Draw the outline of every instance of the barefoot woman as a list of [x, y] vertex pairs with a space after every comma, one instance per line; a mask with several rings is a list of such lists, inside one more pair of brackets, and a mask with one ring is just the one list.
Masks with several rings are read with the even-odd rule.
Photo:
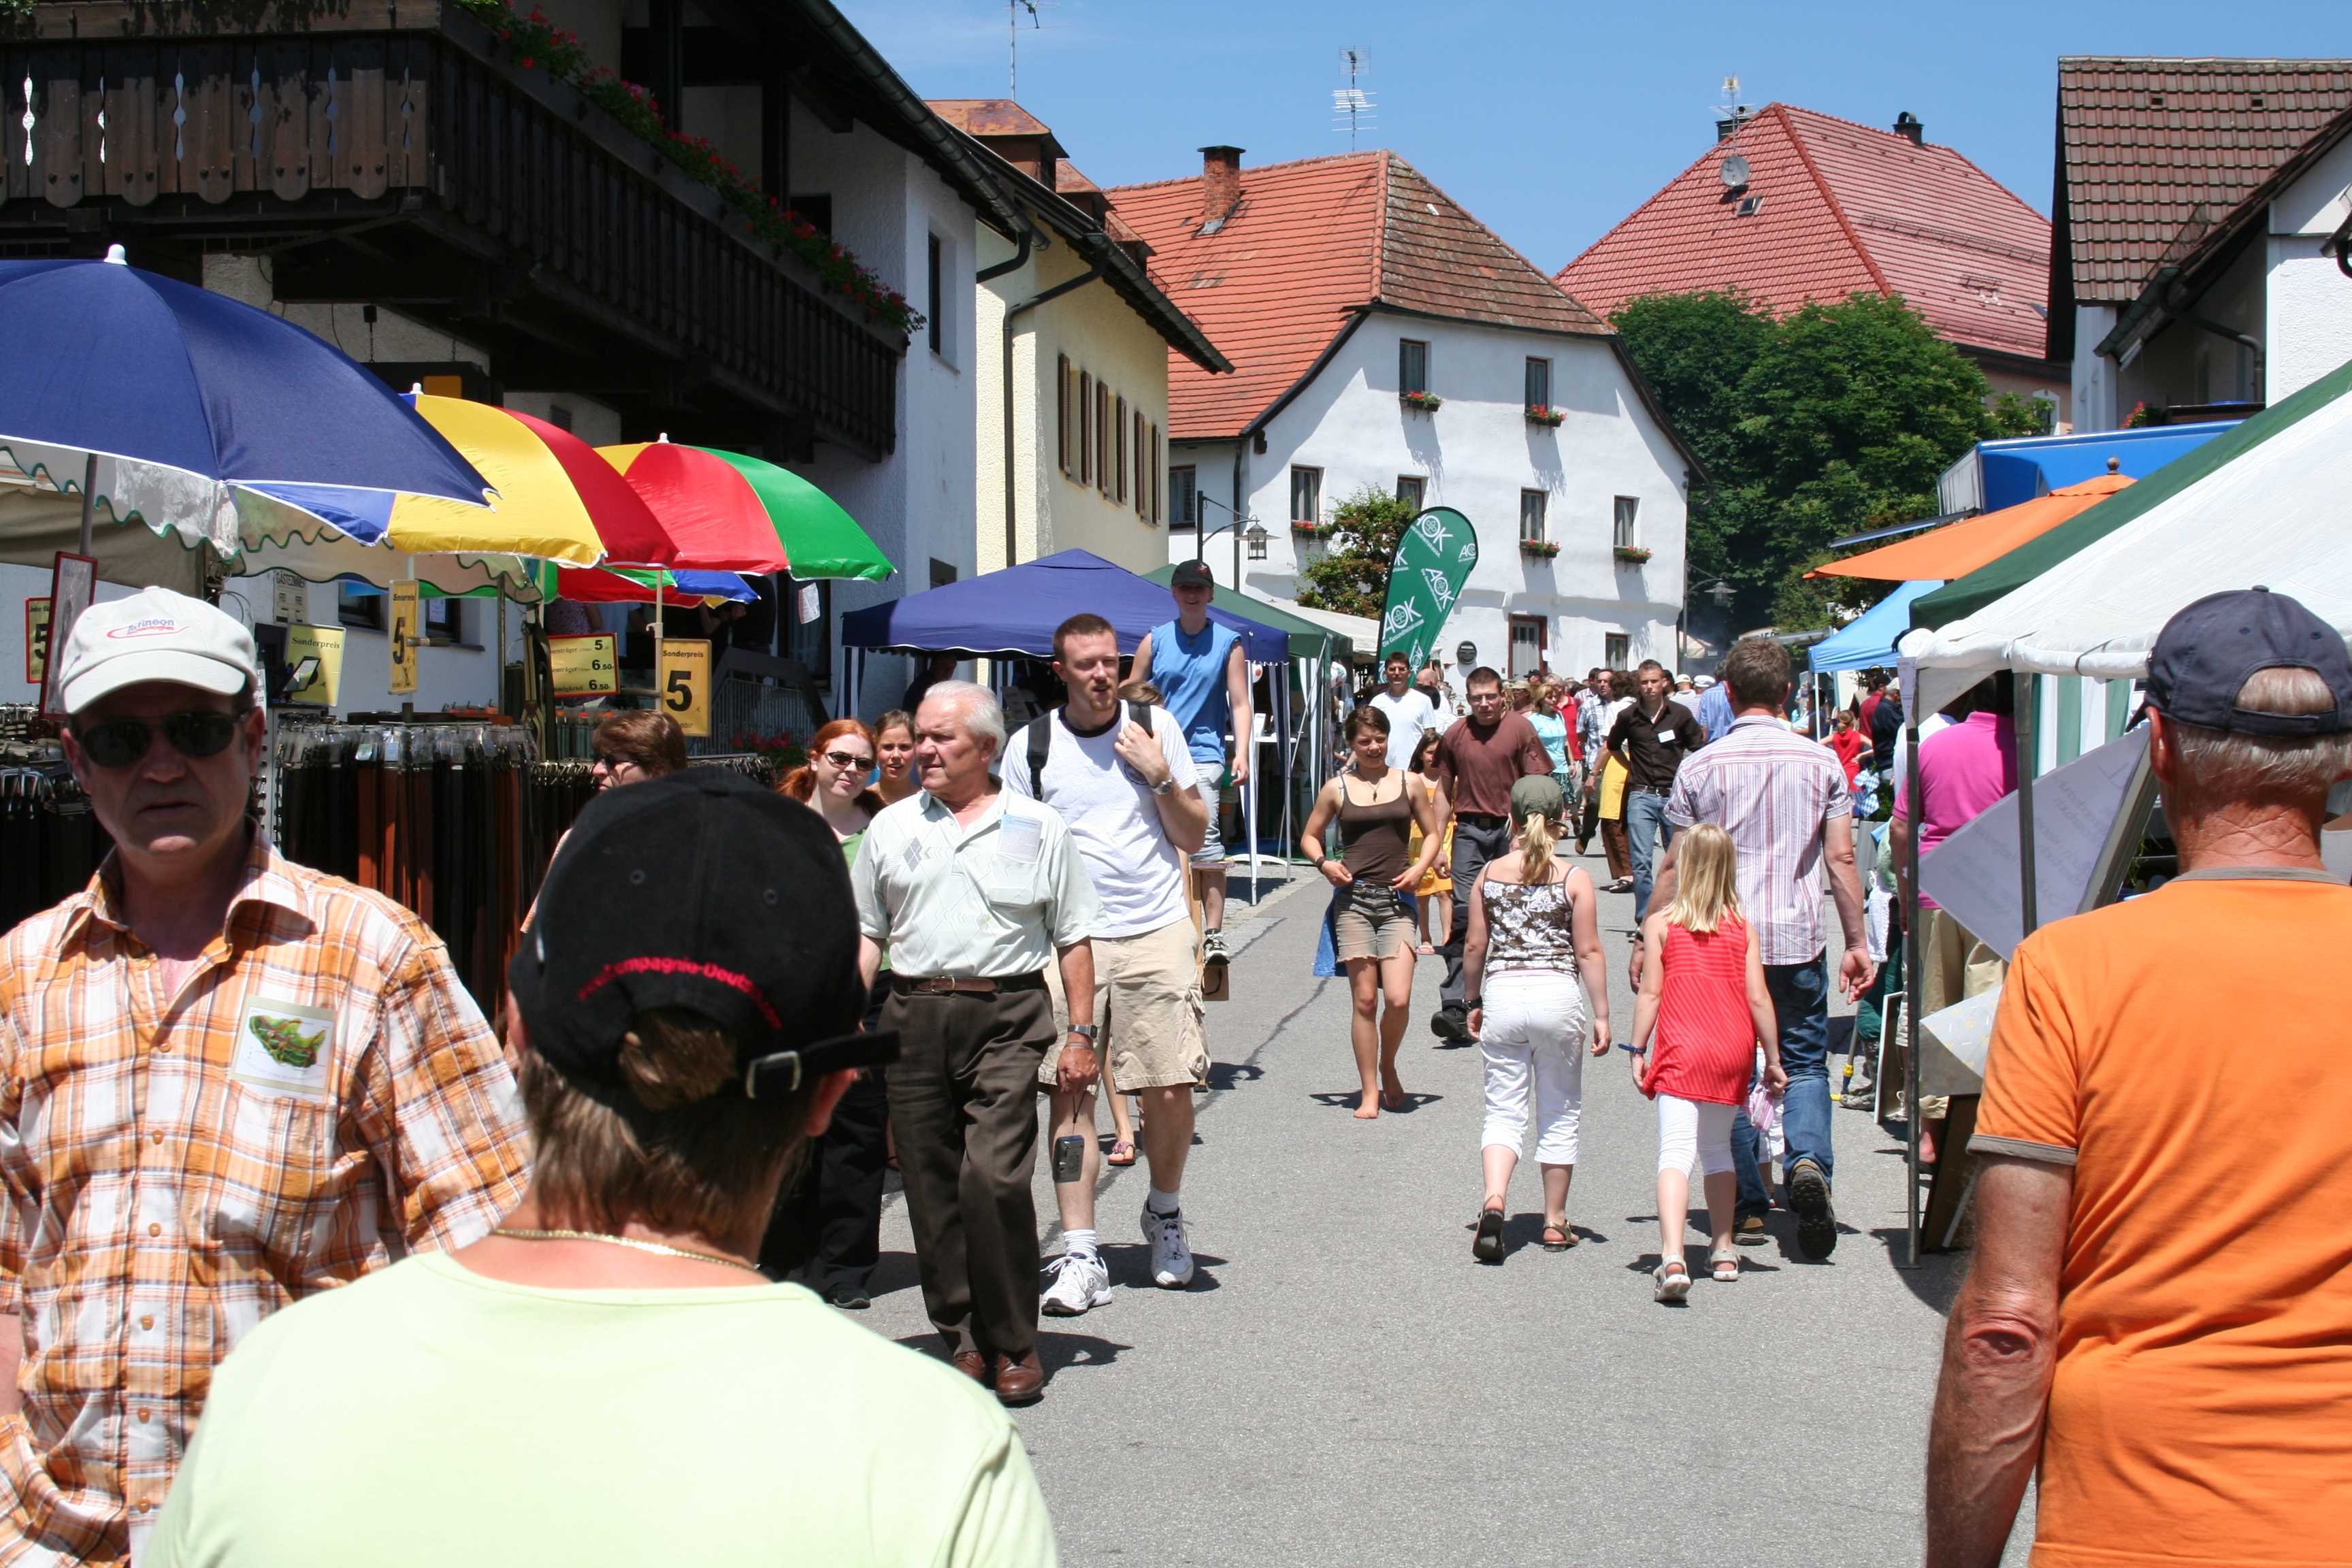
[[[1336, 954], [1349, 976], [1352, 1002], [1351, 1039], [1362, 1082], [1358, 1119], [1376, 1119], [1381, 1109], [1402, 1110], [1406, 1102], [1395, 1063], [1409, 1014], [1414, 954], [1414, 924], [1399, 894], [1419, 883], [1442, 847], [1441, 824], [1430, 795], [1405, 771], [1387, 764], [1389, 719], [1377, 709], [1363, 706], [1350, 713], [1344, 728], [1352, 763], [1321, 789], [1301, 837], [1302, 851], [1337, 889], [1333, 919]], [[1328, 856], [1323, 838], [1336, 816], [1345, 837], [1345, 861]], [[1417, 823], [1423, 836], [1418, 858], [1408, 853], [1409, 832]]]

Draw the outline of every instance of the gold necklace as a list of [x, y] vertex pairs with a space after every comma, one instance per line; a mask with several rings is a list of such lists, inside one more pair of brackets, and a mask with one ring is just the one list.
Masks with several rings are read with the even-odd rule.
[[765, 1276], [761, 1270], [736, 1258], [619, 1236], [567, 1229], [534, 1229], [498, 1226], [491, 1233], [497, 1237], [530, 1241], [570, 1240], [600, 1242], [653, 1254], [717, 1264]]

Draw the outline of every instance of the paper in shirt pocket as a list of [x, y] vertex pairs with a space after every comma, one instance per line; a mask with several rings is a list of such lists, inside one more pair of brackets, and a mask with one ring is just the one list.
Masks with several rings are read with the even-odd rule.
[[1000, 822], [998, 853], [1003, 859], [1034, 865], [1039, 858], [1042, 843], [1042, 826], [1035, 820], [1007, 816]]

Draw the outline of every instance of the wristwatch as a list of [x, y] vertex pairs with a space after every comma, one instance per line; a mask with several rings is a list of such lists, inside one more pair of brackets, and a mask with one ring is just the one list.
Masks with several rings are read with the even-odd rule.
[[1091, 1049], [1098, 1037], [1097, 1026], [1091, 1024], [1072, 1024], [1067, 1030], [1067, 1034], [1083, 1039]]
[[1163, 796], [1172, 793], [1176, 786], [1171, 773], [1163, 778], [1160, 783], [1150, 786], [1151, 793], [1158, 796]]

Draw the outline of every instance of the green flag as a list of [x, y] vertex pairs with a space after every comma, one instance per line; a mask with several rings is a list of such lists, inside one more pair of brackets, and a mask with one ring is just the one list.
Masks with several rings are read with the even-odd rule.
[[1460, 511], [1444, 506], [1426, 509], [1402, 535], [1391, 563], [1381, 630], [1380, 658], [1398, 650], [1406, 654], [1411, 669], [1419, 670], [1435, 647], [1448, 615], [1476, 562], [1479, 551], [1471, 523]]

